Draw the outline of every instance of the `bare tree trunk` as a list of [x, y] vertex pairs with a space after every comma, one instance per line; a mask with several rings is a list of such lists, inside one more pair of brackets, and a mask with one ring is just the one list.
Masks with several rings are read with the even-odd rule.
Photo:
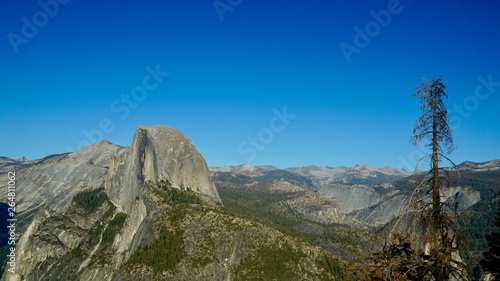
[[437, 127], [437, 115], [436, 108], [434, 108], [433, 120], [432, 145], [432, 173], [433, 171], [432, 183], [433, 214], [432, 224], [433, 222], [433, 236], [432, 247], [436, 256], [436, 267], [433, 273], [433, 275], [436, 281], [447, 280], [443, 271], [443, 253], [440, 252], [440, 249], [442, 249], [442, 245], [441, 241], [442, 237], [441, 220], [440, 199], [439, 184], [439, 164], [438, 145], [437, 136], [438, 132]]

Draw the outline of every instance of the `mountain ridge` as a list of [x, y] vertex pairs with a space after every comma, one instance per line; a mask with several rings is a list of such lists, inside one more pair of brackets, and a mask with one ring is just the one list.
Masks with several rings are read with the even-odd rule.
[[[0, 158], [0, 172], [15, 170], [19, 175], [16, 185], [19, 221], [17, 262], [19, 274], [15, 276], [2, 275], [2, 280], [59, 280], [70, 276], [75, 280], [92, 280], [96, 276], [106, 276], [107, 280], [153, 280], [164, 278], [188, 280], [213, 277], [229, 280], [276, 274], [277, 260], [286, 260], [282, 274], [300, 280], [345, 280], [348, 261], [360, 260], [368, 250], [376, 248], [381, 237], [372, 231], [380, 229], [398, 217], [415, 186], [412, 173], [388, 167], [375, 168], [363, 163], [350, 167], [308, 166], [282, 169], [272, 166], [258, 166], [208, 167], [204, 159], [181, 131], [165, 126], [144, 127], [137, 126], [131, 147], [122, 147], [106, 141], [100, 141], [72, 153], [55, 154], [34, 160]], [[500, 179], [500, 159], [478, 163], [466, 161], [457, 166], [464, 180], [461, 185], [443, 191], [443, 202], [461, 206], [459, 211], [466, 210], [471, 222], [479, 217], [486, 217], [489, 201], [494, 202]], [[0, 191], [0, 198], [7, 198], [6, 188]], [[147, 261], [151, 257], [162, 260], [160, 265], [154, 261]], [[0, 179], [0, 185], [6, 186], [5, 179]]]
[[[355, 181], [372, 177], [376, 177], [378, 174], [395, 177], [387, 180], [392, 181], [396, 179], [400, 179], [415, 174], [404, 169], [399, 169], [389, 166], [385, 166], [381, 168], [373, 167], [366, 163], [362, 162], [351, 167], [345, 166], [325, 166], [309, 165], [296, 167], [292, 167], [281, 169], [271, 165], [259, 165], [255, 166], [247, 164], [243, 164], [235, 166], [209, 166], [210, 173], [224, 172], [240, 174], [253, 177], [262, 175], [270, 171], [286, 171], [295, 173], [301, 175], [312, 176], [320, 178], [328, 178], [343, 174], [350, 174]], [[492, 171], [500, 169], [500, 158], [483, 162], [476, 162], [467, 160], [455, 166], [458, 170], [473, 171]], [[346, 184], [353, 183], [344, 177], [337, 177], [333, 183], [342, 183]], [[382, 183], [384, 179], [380, 180], [375, 183]]]
[[[187, 137], [180, 131], [167, 126], [137, 127], [130, 147], [121, 147], [106, 141], [99, 141], [74, 152], [50, 155], [41, 159], [27, 162], [0, 158], [0, 167], [5, 171], [16, 169], [16, 232], [18, 236], [16, 246], [16, 270], [14, 274], [8, 271], [2, 276], [2, 280], [92, 280], [91, 276], [108, 276], [104, 280], [116, 280], [117, 269], [124, 269], [125, 264], [146, 238], [156, 239], [150, 230], [155, 227], [153, 220], [160, 213], [169, 208], [169, 202], [176, 200], [184, 204], [204, 205], [208, 208], [217, 208], [221, 202], [205, 161]], [[7, 188], [0, 190], [0, 198], [7, 199]], [[1, 186], [7, 186], [6, 177], [0, 179]]]
[[262, 178], [269, 177], [273, 174], [282, 176], [285, 181], [287, 177], [296, 179], [291, 183], [307, 182], [306, 188], [313, 190], [318, 190], [322, 187], [328, 184], [374, 184], [392, 181], [411, 175], [411, 173], [393, 168], [388, 167], [380, 168], [375, 168], [363, 163], [353, 167], [337, 166], [339, 167], [317, 166], [312, 165], [301, 167], [296, 167], [283, 169], [279, 169], [273, 166], [253, 166], [246, 164], [236, 166], [214, 167], [209, 167], [213, 177], [217, 173], [230, 173], [242, 175], [254, 178], [260, 177]]
[[[350, 168], [342, 166], [334, 168], [330, 167], [307, 166], [282, 170], [268, 170], [247, 165], [243, 166], [216, 168], [211, 168], [212, 178], [219, 183], [232, 183], [247, 186], [257, 182], [288, 182], [330, 197], [336, 201], [338, 209], [344, 214], [361, 221], [375, 228], [381, 227], [395, 218], [404, 210], [404, 206], [408, 205], [412, 192], [415, 187], [413, 173], [385, 167], [380, 169], [374, 168], [366, 164], [360, 164]], [[465, 209], [473, 205], [481, 200], [480, 191], [473, 189], [467, 181], [456, 186], [443, 190], [443, 201], [450, 204], [459, 203], [460, 209]], [[500, 169], [500, 160], [492, 160], [485, 162], [478, 163], [467, 161], [455, 167], [462, 173], [477, 173], [490, 171], [495, 172]]]

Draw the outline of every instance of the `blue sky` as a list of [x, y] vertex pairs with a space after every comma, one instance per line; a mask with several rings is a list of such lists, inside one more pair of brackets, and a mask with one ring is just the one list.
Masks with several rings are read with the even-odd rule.
[[419, 0], [383, 1], [263, 1], [259, 0], [177, 1], [96, 1], [58, 0], [24, 1], [4, 0], [0, 5], [0, 75], [0, 118], [0, 155], [10, 157], [22, 156], [33, 159], [74, 150], [100, 138], [125, 146], [131, 143], [135, 126], [162, 124], [174, 127], [184, 132], [212, 166], [248, 163], [254, 165], [271, 164], [281, 168], [306, 165], [351, 166], [363, 162], [379, 167], [386, 166], [410, 168], [423, 152], [409, 143], [414, 121], [420, 114], [419, 101], [411, 97], [422, 76], [430, 80], [441, 74], [449, 96], [447, 102], [457, 150], [450, 157], [456, 161], [483, 161], [500, 158], [500, 68], [500, 32], [500, 1], [448, 2]]

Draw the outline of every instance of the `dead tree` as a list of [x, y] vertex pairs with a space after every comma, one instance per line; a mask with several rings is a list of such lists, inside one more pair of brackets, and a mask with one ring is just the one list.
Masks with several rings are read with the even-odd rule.
[[450, 173], [450, 169], [441, 168], [443, 160], [449, 161], [454, 167], [454, 163], [446, 156], [455, 149], [448, 121], [447, 110], [443, 100], [448, 97], [445, 91], [445, 87], [440, 76], [429, 83], [425, 78], [412, 96], [419, 98], [422, 115], [416, 120], [410, 141], [415, 145], [425, 142], [426, 147], [430, 148], [430, 152], [426, 157], [430, 157], [430, 166], [427, 172], [416, 172], [415, 182], [417, 186], [409, 201], [409, 205], [406, 211], [397, 221], [389, 234], [388, 240], [382, 252], [369, 256], [372, 266], [367, 280], [466, 280], [466, 270], [458, 252], [463, 240], [456, 218], [457, 205], [446, 207], [441, 197], [441, 190], [455, 183]]
[[446, 263], [450, 258], [442, 255], [450, 255], [443, 250], [445, 247], [443, 239], [445, 235], [443, 227], [443, 221], [441, 208], [440, 183], [440, 159], [454, 150], [454, 146], [451, 131], [448, 125], [448, 121], [447, 110], [443, 100], [448, 97], [445, 91], [445, 86], [442, 82], [441, 77], [438, 77], [430, 83], [423, 79], [422, 83], [412, 97], [419, 97], [422, 115], [416, 120], [411, 141], [414, 145], [418, 145], [422, 141], [428, 141], [427, 146], [430, 147], [432, 157], [430, 171], [432, 175], [430, 179], [432, 203], [432, 209], [431, 224], [432, 238], [430, 245], [430, 253], [436, 256], [436, 263], [433, 275], [436, 280], [448, 280], [449, 274]]

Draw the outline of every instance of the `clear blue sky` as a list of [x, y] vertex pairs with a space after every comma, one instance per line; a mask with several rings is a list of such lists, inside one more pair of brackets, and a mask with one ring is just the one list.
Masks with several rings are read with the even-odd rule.
[[10, 157], [23, 156], [32, 159], [76, 149], [101, 137], [119, 145], [130, 145], [136, 125], [164, 124], [180, 129], [190, 138], [212, 167], [240, 163], [276, 165], [281, 168], [306, 165], [351, 166], [363, 162], [376, 166], [408, 167], [420, 153], [409, 142], [414, 121], [420, 115], [419, 102], [411, 96], [421, 77], [432, 79], [441, 74], [450, 98], [446, 102], [453, 118], [454, 138], [458, 148], [451, 156], [457, 163], [465, 160], [482, 161], [500, 158], [500, 30], [500, 1], [429, 1], [425, 0], [379, 1], [312, 1], [214, 0], [97, 1], [57, 0], [25, 1], [5, 0], [0, 3], [0, 96], [0, 155]]

